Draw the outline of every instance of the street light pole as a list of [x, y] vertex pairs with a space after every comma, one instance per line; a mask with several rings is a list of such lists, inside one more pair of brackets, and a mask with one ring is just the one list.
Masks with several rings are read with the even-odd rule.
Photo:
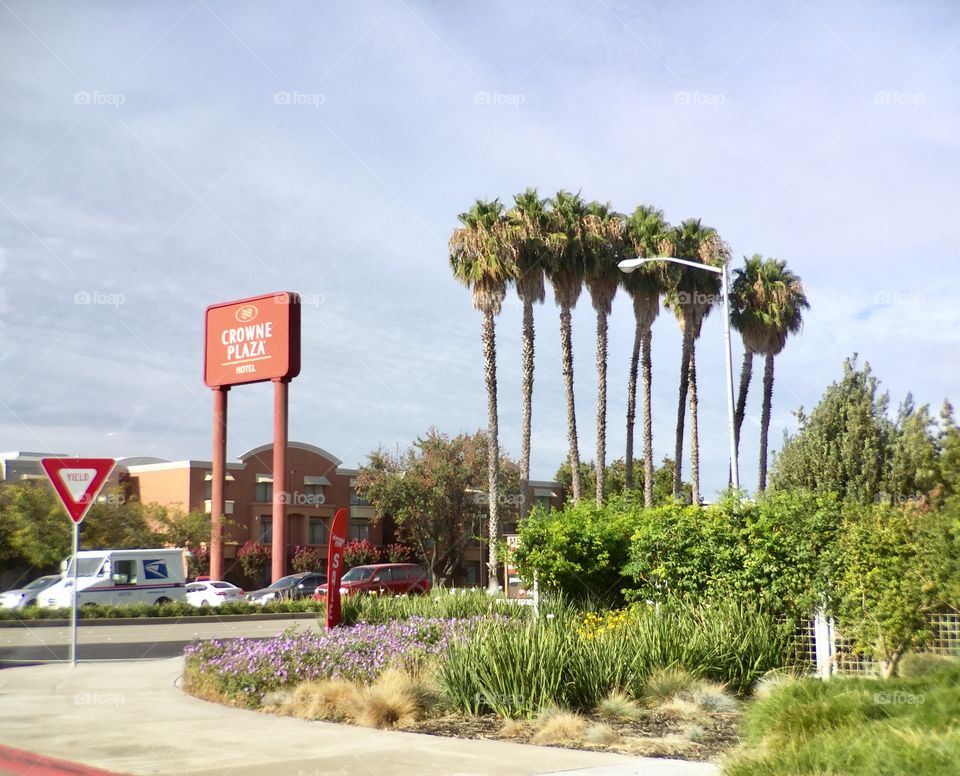
[[726, 263], [720, 268], [700, 263], [668, 256], [645, 258], [638, 257], [621, 261], [618, 265], [622, 272], [631, 273], [647, 262], [656, 261], [664, 261], [703, 270], [720, 275], [724, 309], [724, 352], [726, 364], [728, 409], [728, 424], [730, 451], [730, 466], [732, 485], [735, 490], [739, 490], [739, 473], [735, 426], [735, 416], [732, 353], [731, 348], [728, 279]]

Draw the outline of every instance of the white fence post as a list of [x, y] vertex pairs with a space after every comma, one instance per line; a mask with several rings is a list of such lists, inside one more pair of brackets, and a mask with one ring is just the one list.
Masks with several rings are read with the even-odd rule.
[[814, 639], [817, 669], [818, 676], [823, 679], [829, 679], [834, 671], [835, 656], [836, 650], [833, 618], [828, 618], [822, 609], [818, 609], [814, 618]]

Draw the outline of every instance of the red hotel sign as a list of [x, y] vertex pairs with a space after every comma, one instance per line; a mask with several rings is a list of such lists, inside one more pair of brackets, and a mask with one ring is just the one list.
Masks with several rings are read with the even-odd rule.
[[297, 294], [289, 292], [276, 293], [208, 306], [206, 311], [204, 380], [207, 387], [218, 387], [297, 377], [300, 371], [300, 299]]

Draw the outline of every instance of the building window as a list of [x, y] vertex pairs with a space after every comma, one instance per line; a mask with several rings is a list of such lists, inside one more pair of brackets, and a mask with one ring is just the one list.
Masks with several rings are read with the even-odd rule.
[[268, 544], [272, 543], [272, 516], [260, 516], [260, 533], [258, 542], [264, 544]]
[[327, 544], [329, 540], [329, 527], [325, 518], [317, 518], [311, 517], [309, 524], [309, 544], [314, 545], [318, 545]]
[[465, 565], [465, 585], [468, 587], [477, 587], [480, 583], [480, 563], [469, 563]]
[[306, 505], [315, 506], [323, 505], [325, 502], [325, 486], [321, 484], [305, 484], [303, 489]]
[[204, 500], [212, 500], [212, 481], [208, 480], [204, 484]]
[[348, 539], [352, 541], [369, 540], [369, 522], [365, 520], [351, 520], [349, 526], [349, 534]]
[[356, 478], [350, 478], [350, 502], [351, 506], [370, 506], [370, 502], [358, 495], [356, 487]]
[[255, 488], [255, 502], [267, 503], [272, 502], [273, 494], [273, 487], [272, 482], [257, 482]]

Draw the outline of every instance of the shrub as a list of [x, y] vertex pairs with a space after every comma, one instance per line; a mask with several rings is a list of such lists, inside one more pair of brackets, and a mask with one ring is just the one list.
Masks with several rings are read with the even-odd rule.
[[245, 587], [258, 587], [271, 557], [271, 546], [264, 544], [259, 544], [251, 541], [247, 541], [237, 549], [237, 556], [245, 578]]
[[361, 595], [344, 598], [342, 602], [342, 621], [346, 626], [362, 622], [376, 624], [417, 617], [447, 619], [465, 619], [487, 615], [496, 615], [522, 619], [529, 617], [531, 612], [530, 607], [511, 602], [502, 597], [492, 596], [483, 590], [457, 592], [434, 590], [427, 595], [403, 596], [377, 596]]
[[327, 557], [326, 553], [315, 547], [298, 546], [295, 549], [291, 563], [291, 566], [295, 572], [311, 572], [324, 569], [326, 565]]
[[354, 540], [347, 543], [344, 548], [343, 558], [345, 566], [347, 569], [357, 566], [373, 564], [380, 562], [382, 558], [382, 549], [372, 544], [367, 539], [361, 540]]

